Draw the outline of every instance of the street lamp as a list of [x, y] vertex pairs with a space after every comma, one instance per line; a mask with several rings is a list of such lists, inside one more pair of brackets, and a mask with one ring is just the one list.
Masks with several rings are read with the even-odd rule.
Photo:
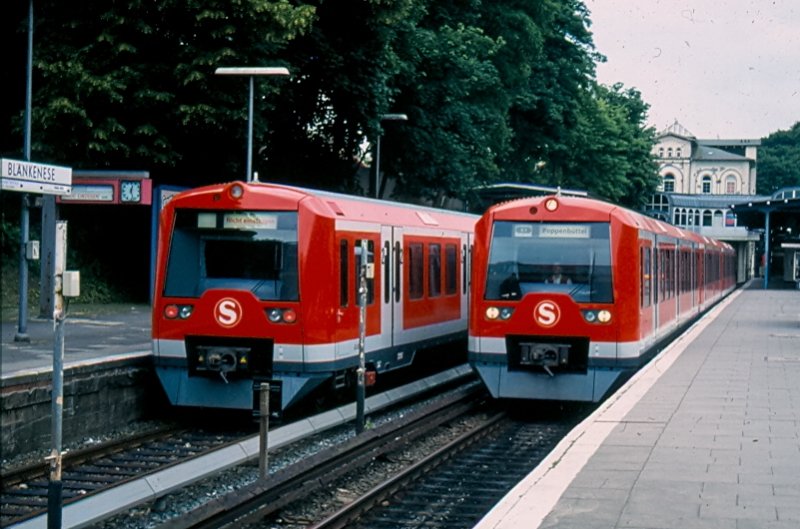
[[252, 181], [252, 170], [253, 116], [254, 84], [254, 76], [288, 76], [289, 72], [287, 68], [283, 67], [220, 67], [215, 70], [215, 75], [226, 75], [249, 76], [249, 82], [248, 128], [248, 141], [247, 152], [246, 175], [246, 182]]
[[[381, 135], [379, 131], [377, 136], [376, 145], [375, 172], [375, 188], [374, 192], [376, 198], [379, 198], [380, 190], [380, 153]], [[380, 121], [407, 121], [409, 117], [405, 114], [384, 114], [380, 116]]]

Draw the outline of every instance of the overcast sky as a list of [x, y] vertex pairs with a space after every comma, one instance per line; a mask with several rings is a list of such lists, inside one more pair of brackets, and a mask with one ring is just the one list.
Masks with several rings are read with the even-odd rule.
[[762, 138], [775, 131], [788, 129], [800, 119], [800, 0], [584, 0], [592, 22], [591, 30], [597, 51], [607, 57], [607, 62], [597, 66], [597, 81], [608, 85], [619, 82], [639, 90], [644, 101], [650, 105], [649, 123], [660, 132], [676, 120], [698, 138]]

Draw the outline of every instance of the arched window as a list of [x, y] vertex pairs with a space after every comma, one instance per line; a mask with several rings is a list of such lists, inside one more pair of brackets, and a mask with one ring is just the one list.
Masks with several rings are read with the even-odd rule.
[[663, 188], [664, 192], [674, 192], [675, 188], [675, 176], [671, 173], [666, 173], [663, 178]]
[[723, 215], [722, 211], [718, 210], [714, 212], [713, 226], [718, 227], [722, 227], [723, 225]]
[[673, 156], [672, 147], [668, 147], [667, 152], [667, 156], [671, 158]]
[[711, 193], [711, 176], [707, 175], [702, 177], [702, 193], [707, 194]]
[[659, 147], [659, 153], [658, 151], [659, 157], [663, 158], [664, 156], [664, 147]]
[[736, 194], [736, 177], [733, 175], [728, 175], [726, 178], [726, 194]]
[[700, 210], [698, 209], [699, 210], [694, 210], [694, 225], [699, 226], [700, 224]]
[[708, 227], [712, 226], [712, 214], [710, 210], [705, 210], [703, 213], [703, 226], [708, 226]]
[[677, 147], [676, 150], [676, 157], [680, 158], [682, 154], [682, 152], [681, 147]]

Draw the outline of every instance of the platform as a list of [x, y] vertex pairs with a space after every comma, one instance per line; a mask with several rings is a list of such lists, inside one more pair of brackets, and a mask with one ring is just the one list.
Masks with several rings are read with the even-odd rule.
[[[92, 306], [74, 306], [68, 309], [64, 324], [64, 362], [65, 368], [81, 364], [106, 361], [110, 359], [151, 354], [151, 311], [148, 305], [109, 304]], [[48, 373], [52, 370], [55, 338], [55, 328], [52, 320], [36, 317], [29, 317], [25, 329], [28, 341], [14, 341], [20, 331], [18, 321], [2, 321], [2, 341], [0, 345], [0, 380], [5, 381], [39, 373]]]
[[754, 284], [752, 289], [740, 289], [720, 303], [571, 432], [546, 459], [484, 517], [475, 529], [622, 529], [795, 529], [800, 526], [800, 290], [763, 290]]

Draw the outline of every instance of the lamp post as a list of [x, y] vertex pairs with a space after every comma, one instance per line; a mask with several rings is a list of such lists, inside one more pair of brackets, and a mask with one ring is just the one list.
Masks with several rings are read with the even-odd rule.
[[289, 72], [287, 68], [283, 67], [220, 67], [215, 70], [215, 75], [225, 75], [248, 76], [249, 80], [248, 130], [247, 160], [246, 167], [246, 182], [252, 181], [252, 170], [253, 116], [254, 92], [254, 76], [288, 76]]
[[[377, 136], [376, 145], [375, 172], [375, 180], [374, 178], [375, 189], [374, 193], [376, 198], [379, 198], [380, 192], [380, 155], [381, 135], [380, 132]], [[409, 117], [405, 114], [382, 114], [379, 121], [407, 121]]]

